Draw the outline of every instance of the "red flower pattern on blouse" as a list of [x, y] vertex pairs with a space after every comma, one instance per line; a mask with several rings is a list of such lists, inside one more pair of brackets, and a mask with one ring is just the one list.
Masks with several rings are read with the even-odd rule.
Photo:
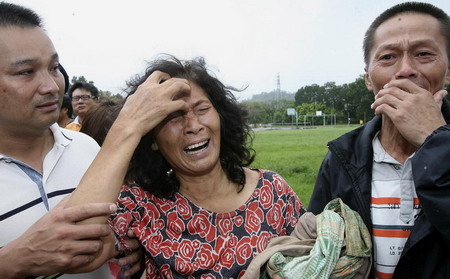
[[145, 258], [146, 264], [146, 278], [177, 278], [182, 276], [192, 278], [240, 278], [244, 273], [251, 260], [259, 253], [266, 248], [270, 239], [276, 236], [290, 234], [304, 210], [303, 205], [290, 186], [276, 172], [260, 170], [260, 178], [254, 192], [244, 205], [234, 211], [226, 213], [214, 213], [198, 206], [178, 192], [170, 199], [158, 198], [136, 185], [123, 185], [118, 201], [118, 211], [110, 217], [110, 223], [119, 240], [123, 241], [128, 229], [132, 229], [146, 250]]

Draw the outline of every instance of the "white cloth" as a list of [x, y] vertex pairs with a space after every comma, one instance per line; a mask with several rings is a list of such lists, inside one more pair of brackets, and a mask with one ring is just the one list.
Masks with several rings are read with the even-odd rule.
[[[21, 235], [36, 221], [45, 214], [73, 190], [77, 185], [99, 150], [98, 144], [91, 138], [84, 134], [60, 128], [56, 123], [50, 127], [54, 137], [54, 146], [44, 158], [43, 169], [43, 175], [23, 163], [0, 154], [0, 193], [2, 193], [2, 201], [0, 205], [0, 247], [4, 246]], [[75, 275], [64, 275], [57, 278], [71, 278], [88, 279], [109, 278], [109, 266], [105, 264], [95, 272]]]

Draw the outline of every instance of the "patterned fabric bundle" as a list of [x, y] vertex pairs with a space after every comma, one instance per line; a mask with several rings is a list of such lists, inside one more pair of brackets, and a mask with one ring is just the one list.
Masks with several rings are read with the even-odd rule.
[[279, 252], [274, 253], [267, 263], [265, 271], [262, 273], [260, 278], [300, 278], [305, 279], [314, 278], [319, 279], [324, 278], [367, 278], [370, 272], [371, 260], [371, 251], [372, 247], [370, 235], [359, 214], [352, 210], [338, 198], [328, 203], [323, 212], [315, 217], [317, 232], [316, 240], [310, 251], [303, 249], [304, 253], [293, 256], [291, 252], [277, 247]]

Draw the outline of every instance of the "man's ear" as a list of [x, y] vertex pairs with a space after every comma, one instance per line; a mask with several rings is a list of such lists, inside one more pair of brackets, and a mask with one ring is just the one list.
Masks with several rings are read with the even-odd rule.
[[450, 83], [450, 66], [447, 71], [447, 72], [444, 83], [444, 88], [446, 88]]
[[373, 86], [371, 81], [370, 80], [369, 74], [368, 73], [367, 68], [368, 67], [364, 68], [365, 72], [365, 84], [368, 90], [373, 92]]

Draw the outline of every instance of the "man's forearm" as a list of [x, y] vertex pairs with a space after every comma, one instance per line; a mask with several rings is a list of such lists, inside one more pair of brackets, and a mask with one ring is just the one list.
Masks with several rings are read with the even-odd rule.
[[14, 251], [11, 246], [12, 244], [0, 248], [0, 273], [4, 279], [10, 279], [23, 278], [27, 276], [27, 274], [25, 274], [24, 270], [21, 270], [21, 265], [20, 258], [18, 258], [10, 251]]

